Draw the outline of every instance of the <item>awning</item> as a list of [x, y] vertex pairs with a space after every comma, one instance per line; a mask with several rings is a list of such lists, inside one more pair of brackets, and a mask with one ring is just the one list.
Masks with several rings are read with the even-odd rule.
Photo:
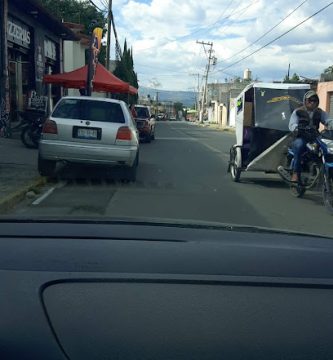
[[44, 75], [43, 80], [44, 83], [51, 84], [56, 84], [66, 88], [74, 88], [78, 89], [87, 87], [86, 86], [87, 80], [87, 65], [72, 71], [58, 74], [50, 75]]
[[138, 89], [131, 85], [129, 87], [129, 94], [134, 95], [138, 93]]
[[[118, 78], [107, 70], [103, 65], [97, 64], [95, 76], [93, 82], [93, 91], [99, 92], [122, 93], [137, 94], [138, 90], [134, 87], [125, 82]], [[59, 74], [49, 75], [45, 75], [43, 79], [44, 83], [51, 84], [56, 84], [62, 86], [66, 88], [74, 88], [78, 89], [86, 87], [87, 79], [88, 64], [82, 67], [70, 72]]]

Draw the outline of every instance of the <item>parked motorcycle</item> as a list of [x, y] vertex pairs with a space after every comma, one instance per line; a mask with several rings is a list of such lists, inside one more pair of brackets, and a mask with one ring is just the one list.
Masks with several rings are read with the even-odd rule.
[[21, 133], [21, 140], [27, 148], [38, 148], [39, 141], [41, 136], [42, 129], [45, 119], [44, 115], [39, 112], [35, 111], [27, 111], [23, 113], [22, 112], [23, 122]]
[[294, 155], [291, 148], [288, 149], [287, 160], [287, 166], [278, 166], [278, 172], [282, 178], [290, 187], [291, 193], [297, 197], [302, 197], [306, 191], [318, 185], [322, 185], [322, 195], [324, 204], [329, 211], [333, 212], [333, 130], [326, 130], [320, 133], [310, 127], [307, 126], [300, 130], [305, 131], [307, 142], [305, 151], [302, 155], [301, 163], [302, 169], [297, 183], [291, 182], [292, 168], [293, 170]]

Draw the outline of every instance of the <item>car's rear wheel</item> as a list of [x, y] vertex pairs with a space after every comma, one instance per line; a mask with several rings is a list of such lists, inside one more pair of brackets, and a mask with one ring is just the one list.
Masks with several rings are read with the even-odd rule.
[[154, 140], [155, 140], [155, 128], [154, 128], [151, 135], [151, 139]]
[[145, 140], [147, 143], [150, 143], [152, 138], [151, 133], [150, 131], [150, 133], [146, 135]]
[[42, 159], [39, 155], [38, 160], [38, 170], [41, 176], [44, 176], [51, 177], [54, 175], [56, 167], [56, 161], [50, 160], [48, 160]]
[[130, 182], [134, 182], [136, 181], [136, 177], [137, 169], [139, 162], [139, 153], [137, 153], [135, 160], [132, 166], [130, 167], [126, 167], [124, 170], [124, 175], [123, 180]]

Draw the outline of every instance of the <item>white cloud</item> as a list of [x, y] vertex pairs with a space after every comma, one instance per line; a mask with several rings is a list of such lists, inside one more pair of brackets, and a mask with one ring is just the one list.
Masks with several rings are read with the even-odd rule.
[[244, 68], [249, 67], [253, 74], [264, 81], [279, 80], [285, 76], [289, 63], [291, 63], [291, 71], [309, 77], [318, 77], [322, 70], [333, 63], [333, 49], [332, 45], [333, 31], [330, 20], [333, 15], [333, 5], [329, 8], [249, 58], [232, 66], [223, 72], [219, 71], [241, 59], [290, 29], [329, 3], [324, 0], [308, 0], [295, 12], [275, 29], [247, 50], [228, 60], [232, 55], [249, 46], [296, 8], [303, 1], [291, 2], [287, 0], [234, 0], [189, 0], [185, 1], [173, 0], [113, 0], [114, 17], [120, 42], [123, 44], [124, 38], [133, 49], [135, 67], [141, 84], [148, 84], [153, 78], [163, 89], [175, 89], [186, 90], [197, 82], [191, 74], [204, 72], [207, 61], [202, 45], [197, 44], [196, 40], [212, 41], [218, 63], [212, 73], [210, 79], [223, 81], [229, 74], [242, 76]]

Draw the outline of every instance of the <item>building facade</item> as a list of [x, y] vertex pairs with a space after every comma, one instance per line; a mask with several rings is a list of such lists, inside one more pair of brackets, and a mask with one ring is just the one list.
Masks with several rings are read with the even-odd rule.
[[329, 74], [322, 74], [320, 80], [320, 81], [317, 86], [317, 91], [320, 101], [320, 107], [328, 113], [329, 117], [329, 118], [333, 119], [333, 74], [331, 73]]
[[[0, 76], [8, 78], [2, 79], [1, 83], [6, 83], [7, 89], [1, 92], [8, 98], [5, 101], [7, 105], [5, 110], [9, 111], [11, 122], [17, 121], [19, 112], [23, 112], [28, 108], [48, 109], [60, 96], [60, 89], [54, 89], [50, 94], [51, 88], [42, 83], [44, 74], [57, 73], [63, 71], [63, 39], [74, 40], [76, 39], [75, 35], [59, 21], [46, 11], [37, 0], [1, 0], [7, 2], [7, 12], [3, 14], [3, 22], [5, 25], [6, 33], [4, 37], [6, 49], [6, 61], [2, 63], [2, 67]], [[48, 96], [50, 100], [47, 104], [46, 97]]]
[[220, 125], [221, 127], [232, 126], [229, 122], [228, 114], [230, 113], [230, 110], [233, 106], [233, 99], [239, 95], [242, 91], [249, 83], [251, 81], [243, 80], [244, 81], [239, 81], [223, 83], [212, 83], [207, 86], [208, 121]]

